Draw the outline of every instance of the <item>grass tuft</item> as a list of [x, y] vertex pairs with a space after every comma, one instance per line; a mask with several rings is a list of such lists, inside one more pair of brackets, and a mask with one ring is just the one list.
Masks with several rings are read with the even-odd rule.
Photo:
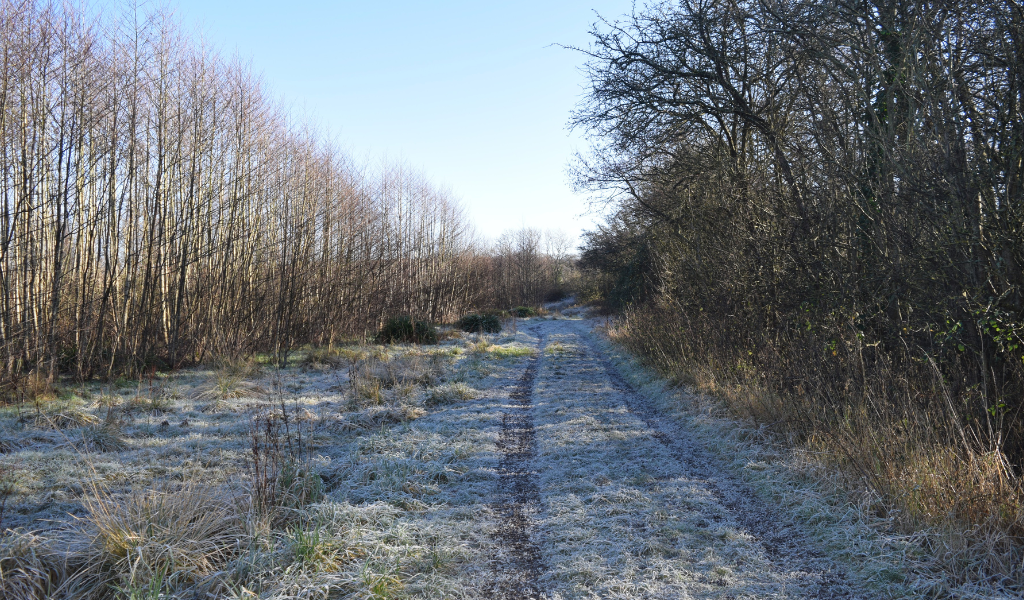
[[414, 388], [435, 385], [438, 381], [445, 365], [450, 357], [439, 354], [407, 354], [398, 358], [372, 356], [353, 364], [349, 371], [349, 383], [356, 398], [367, 401], [372, 405], [384, 404], [388, 398], [387, 390], [398, 391], [408, 395]]
[[297, 524], [290, 529], [286, 536], [286, 542], [292, 563], [313, 571], [337, 571], [348, 557], [344, 545], [327, 533], [317, 525], [309, 529]]
[[124, 401], [121, 406], [121, 411], [126, 414], [140, 413], [158, 415], [174, 411], [174, 402], [172, 398], [161, 394], [154, 394], [152, 395], [136, 395], [129, 398]]
[[456, 383], [445, 384], [431, 389], [427, 395], [425, 403], [429, 406], [445, 405], [470, 400], [474, 398], [476, 394], [475, 390], [462, 382], [454, 382]]
[[34, 424], [38, 427], [48, 429], [60, 430], [77, 428], [98, 423], [99, 421], [96, 417], [78, 408], [69, 406], [58, 410], [38, 414], [33, 420]]
[[53, 597], [55, 591], [64, 579], [64, 567], [62, 559], [52, 548], [47, 540], [34, 534], [16, 531], [7, 531], [0, 539], [0, 598], [26, 600], [42, 600]]
[[515, 358], [527, 356], [533, 356], [537, 354], [537, 349], [528, 347], [516, 345], [498, 345], [485, 338], [481, 337], [481, 339], [469, 348], [470, 353], [483, 357], [488, 357], [501, 359], [508, 358]]
[[75, 572], [62, 587], [84, 596], [103, 597], [110, 588], [141, 589], [155, 579], [162, 580], [167, 591], [184, 590], [218, 576], [247, 543], [243, 522], [231, 494], [198, 481], [191, 481], [178, 488], [153, 489], [116, 496], [101, 487], [82, 500], [87, 515], [77, 520], [68, 540], [69, 565]]
[[105, 424], [90, 428], [85, 431], [84, 437], [87, 447], [91, 450], [102, 452], [118, 452], [126, 449], [127, 445], [118, 427], [113, 427]]
[[352, 359], [354, 353], [350, 351], [344, 353], [338, 349], [330, 348], [309, 349], [298, 362], [298, 366], [305, 371], [327, 371], [337, 369], [341, 367], [347, 362]]
[[192, 400], [202, 402], [208, 402], [213, 408], [209, 412], [219, 410], [222, 402], [233, 399], [244, 398], [261, 398], [267, 396], [267, 391], [257, 384], [244, 380], [243, 374], [231, 369], [219, 369], [209, 381], [197, 387], [192, 393]]

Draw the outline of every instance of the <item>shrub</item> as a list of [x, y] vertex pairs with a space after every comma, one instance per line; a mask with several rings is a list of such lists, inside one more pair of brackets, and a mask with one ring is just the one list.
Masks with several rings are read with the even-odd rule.
[[526, 318], [530, 317], [537, 316], [537, 310], [531, 307], [523, 306], [519, 306], [512, 309], [511, 313], [520, 318]]
[[544, 301], [548, 303], [557, 302], [568, 298], [570, 294], [566, 288], [562, 286], [557, 286], [547, 291], [544, 296]]
[[39, 403], [57, 399], [59, 395], [57, 390], [49, 379], [38, 372], [33, 372], [26, 377], [14, 382], [8, 401], [26, 401]]
[[490, 314], [483, 315], [474, 313], [466, 315], [459, 320], [458, 326], [461, 330], [472, 333], [497, 333], [501, 331], [502, 327], [500, 319], [496, 315]]
[[273, 411], [252, 416], [249, 429], [250, 445], [245, 461], [249, 477], [250, 495], [250, 505], [256, 516], [268, 518], [271, 523], [278, 521], [286, 514], [278, 509], [298, 509], [322, 499], [325, 491], [322, 477], [311, 469], [310, 451], [305, 441], [307, 437], [296, 407], [295, 415], [290, 413], [282, 400], [279, 412]]
[[437, 332], [431, 324], [425, 321], [414, 321], [409, 315], [388, 319], [375, 338], [378, 343], [403, 343], [436, 344], [438, 340]]

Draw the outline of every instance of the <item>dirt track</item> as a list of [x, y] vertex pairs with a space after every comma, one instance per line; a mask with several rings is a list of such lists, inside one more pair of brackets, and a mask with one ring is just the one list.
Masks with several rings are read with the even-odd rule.
[[495, 562], [496, 578], [488, 596], [505, 599], [526, 598], [532, 599], [541, 597], [538, 579], [543, 570], [540, 550], [531, 531], [539, 507], [540, 497], [533, 465], [535, 458], [535, 431], [531, 412], [531, 404], [539, 357], [531, 359], [510, 396], [510, 402], [502, 414], [500, 438], [497, 445], [502, 456], [498, 471], [499, 497], [493, 508], [501, 519], [493, 536], [502, 554]]
[[498, 447], [501, 457], [493, 509], [496, 516], [494, 578], [489, 595], [505, 598], [741, 598], [848, 598], [861, 596], [846, 580], [843, 572], [810, 548], [805, 535], [774, 513], [690, 436], [683, 425], [664, 417], [627, 383], [605, 354], [589, 320], [533, 320], [520, 328], [539, 350], [538, 358], [522, 361], [521, 374], [508, 389], [508, 404], [495, 409], [502, 411]]
[[[238, 386], [239, 390], [275, 389], [279, 395], [208, 401], [204, 397], [225, 378], [216, 372], [181, 372], [172, 376], [148, 397], [162, 402], [159, 415], [135, 409], [118, 431], [118, 446], [76, 456], [65, 450], [69, 439], [86, 448], [113, 402], [99, 389], [79, 401], [86, 426], [67, 430], [22, 426], [17, 443], [24, 451], [0, 455], [0, 466], [32, 464], [31, 490], [11, 505], [11, 516], [62, 543], [61, 516], [86, 514], [72, 485], [100, 474], [108, 486], [154, 487], [156, 477], [172, 474], [208, 485], [243, 478], [253, 415], [286, 410], [310, 451], [310, 466], [320, 474], [325, 494], [319, 501], [296, 509], [287, 530], [272, 532], [272, 543], [253, 544], [240, 559], [243, 590], [259, 589], [261, 600], [406, 597], [431, 599], [852, 598], [865, 596], [853, 587], [872, 557], [816, 508], [793, 511], [815, 519], [814, 529], [769, 509], [733, 472], [786, 500], [803, 496], [805, 489], [783, 488], [786, 479], [770, 479], [772, 455], [718, 442], [737, 431], [682, 391], [648, 383], [594, 330], [595, 320], [535, 318], [496, 335], [458, 334], [436, 346], [399, 346], [350, 349], [348, 369], [330, 363], [271, 372]], [[833, 543], [828, 549], [857, 576], [850, 576], [808, 543], [808, 531]], [[127, 389], [119, 406], [139, 405], [138, 392]], [[895, 581], [903, 574], [872, 567]], [[736, 456], [717, 455], [732, 446]], [[253, 598], [248, 591], [231, 597]]]

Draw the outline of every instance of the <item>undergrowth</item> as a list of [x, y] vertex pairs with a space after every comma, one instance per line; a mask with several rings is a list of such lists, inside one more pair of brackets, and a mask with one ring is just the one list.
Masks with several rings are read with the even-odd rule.
[[509, 310], [512, 314], [519, 318], [526, 318], [533, 317], [538, 315], [538, 310], [535, 308], [527, 306], [519, 306]]
[[438, 344], [438, 337], [436, 329], [428, 322], [420, 320], [414, 320], [408, 316], [389, 318], [377, 333], [375, 337], [377, 343], [386, 344], [399, 343]]
[[463, 331], [470, 333], [499, 333], [502, 328], [501, 321], [497, 315], [491, 314], [481, 314], [473, 313], [464, 316], [458, 321], [457, 326]]

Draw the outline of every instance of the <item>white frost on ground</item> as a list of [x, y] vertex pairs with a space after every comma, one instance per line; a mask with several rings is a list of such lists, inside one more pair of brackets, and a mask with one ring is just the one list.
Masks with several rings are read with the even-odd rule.
[[[675, 433], [723, 458], [723, 476], [744, 481], [774, 500], [794, 527], [806, 527], [822, 554], [820, 562], [840, 564], [853, 586], [874, 579], [870, 589], [880, 597], [913, 595], [896, 555], [907, 546], [867, 536], [854, 511], [829, 508], [810, 482], [801, 487], [780, 474], [790, 468], [779, 456], [735, 437], [736, 427], [629, 361], [591, 331], [599, 322], [575, 317], [518, 321], [517, 332], [499, 336], [470, 335], [433, 349], [380, 348], [371, 351], [386, 359], [375, 363], [361, 349], [364, 375], [338, 367], [300, 371], [297, 368], [255, 381], [265, 389], [287, 390], [288, 405], [301, 415], [328, 494], [317, 504], [306, 507], [294, 528], [279, 533], [238, 566], [256, 595], [240, 590], [236, 597], [282, 598], [359, 597], [486, 598], [509, 548], [500, 541], [500, 517], [494, 503], [499, 494], [499, 441], [503, 413], [514, 409], [510, 394], [531, 361], [538, 361], [531, 410], [536, 443], [533, 471], [540, 492], [539, 512], [527, 529], [543, 560], [537, 583], [547, 598], [788, 598], [806, 596], [808, 574], [771, 556], [713, 489], [652, 428], [651, 417], [670, 420]], [[143, 412], [123, 429], [124, 448], [82, 455], [68, 440], [80, 440], [97, 425], [57, 432], [28, 425], [7, 436], [24, 449], [1, 457], [5, 464], [29, 465], [13, 522], [82, 514], [79, 502], [91, 479], [124, 489], [150, 485], [160, 478], [201, 477], [211, 485], [236, 480], [243, 474], [250, 413], [275, 407], [276, 399], [239, 398], [211, 408], [192, 399], [213, 373], [183, 373], [165, 386], [175, 397], [162, 412]], [[645, 416], [630, 409], [630, 402], [599, 353], [608, 353], [659, 414]], [[299, 537], [321, 539], [322, 546], [338, 553], [327, 566], [287, 557]], [[360, 377], [374, 371], [379, 381], [392, 377], [393, 387], [362, 389], [348, 375]], [[93, 403], [83, 408], [100, 421], [109, 390], [93, 390]], [[401, 367], [418, 374], [415, 383], [387, 370]]]
[[587, 351], [585, 325], [577, 321], [557, 321], [546, 324], [549, 344], [538, 377], [534, 399], [538, 449], [537, 462], [545, 514], [539, 525], [548, 572], [543, 583], [552, 598], [785, 597], [800, 594], [789, 584], [794, 574], [777, 570], [702, 483], [688, 478], [683, 467], [651, 433], [645, 423], [627, 410], [623, 396], [613, 388], [603, 365]]

